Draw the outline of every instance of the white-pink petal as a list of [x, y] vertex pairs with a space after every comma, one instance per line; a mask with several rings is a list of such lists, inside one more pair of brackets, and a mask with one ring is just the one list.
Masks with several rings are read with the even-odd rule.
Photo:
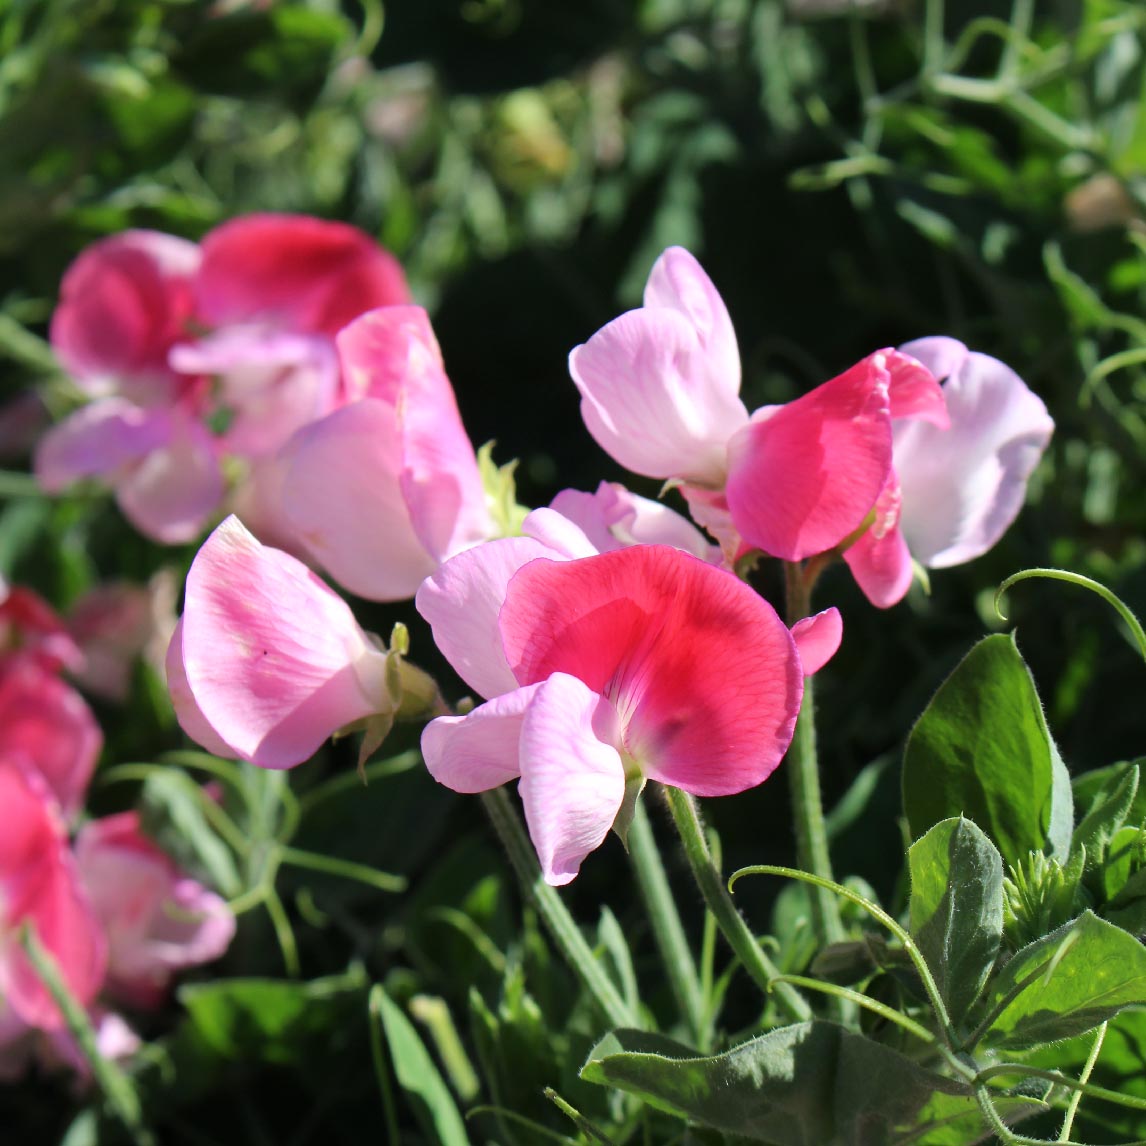
[[[922, 340], [939, 344], [933, 358], [946, 354], [958, 367], [943, 386], [951, 423], [948, 431], [915, 420], [894, 424], [894, 466], [902, 488], [901, 529], [914, 558], [926, 566], [940, 568], [967, 562], [990, 549], [1018, 514], [1024, 499], [1028, 480], [1049, 441], [1054, 425], [1044, 404], [1008, 366], [987, 355], [969, 351], [960, 363], [948, 339]], [[917, 342], [910, 351], [924, 360], [927, 354], [919, 355]]]
[[532, 685], [503, 694], [479, 706], [465, 716], [448, 716], [436, 718], [425, 727], [421, 741], [422, 752], [428, 771], [441, 784], [457, 792], [476, 793], [493, 789], [519, 776], [519, 743], [525, 711], [540, 685]]
[[625, 768], [617, 747], [620, 743], [619, 717], [613, 705], [577, 678], [557, 672], [540, 684], [525, 713], [520, 742], [520, 793], [529, 830], [546, 882], [552, 885], [564, 885], [574, 879], [585, 857], [603, 843], [621, 808], [625, 791]]
[[510, 579], [525, 564], [537, 558], [562, 559], [565, 555], [530, 537], [518, 537], [493, 540], [458, 554], [438, 568], [420, 587], [415, 598], [416, 608], [432, 627], [435, 643], [461, 678], [483, 698], [492, 698], [517, 688], [518, 684], [507, 663], [498, 622]]

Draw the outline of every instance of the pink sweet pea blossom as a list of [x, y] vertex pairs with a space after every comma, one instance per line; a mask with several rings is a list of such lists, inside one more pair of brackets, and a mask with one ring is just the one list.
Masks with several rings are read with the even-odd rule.
[[20, 927], [30, 924], [44, 949], [53, 957], [70, 992], [83, 1004], [91, 1003], [103, 979], [106, 963], [106, 943], [100, 926], [81, 887], [56, 803], [43, 779], [18, 756], [0, 758], [0, 806], [3, 810], [3, 830], [0, 834], [0, 996], [16, 1021], [49, 1030], [62, 1026], [62, 1017], [19, 944]]
[[472, 443], [466, 434], [426, 311], [414, 306], [390, 306], [364, 314], [340, 333], [336, 341], [350, 404], [298, 431], [274, 464], [279, 513], [273, 532], [290, 537], [297, 548], [353, 593], [375, 600], [399, 600], [412, 596], [423, 579], [447, 558], [495, 533]]
[[670, 248], [656, 261], [646, 287], [643, 307], [616, 318], [570, 354], [570, 371], [582, 397], [582, 412], [590, 432], [608, 453], [635, 472], [680, 483], [697, 520], [720, 539], [730, 559], [751, 547], [792, 562], [833, 548], [863, 526], [892, 475], [892, 417], [909, 416], [946, 424], [939, 386], [926, 370], [891, 349], [872, 354], [843, 374], [784, 406], [761, 408], [750, 417], [739, 398], [740, 366], [734, 332], [723, 301], [695, 259], [681, 248]]
[[176, 713], [185, 731], [209, 750], [271, 768], [287, 768], [307, 759], [339, 728], [386, 710], [390, 697], [387, 685], [387, 654], [359, 627], [346, 603], [295, 557], [260, 544], [235, 517], [229, 517], [211, 534], [196, 556], [187, 578], [184, 615], [173, 636], [167, 660], [168, 680]]
[[54, 671], [64, 668], [77, 672], [84, 663], [84, 654], [68, 630], [64, 621], [46, 601], [33, 591], [21, 586], [3, 587], [4, 592], [0, 593], [0, 665], [7, 655], [16, 652], [31, 654], [48, 669]]
[[80, 831], [75, 844], [76, 861], [86, 893], [108, 937], [108, 963], [103, 992], [115, 1001], [134, 1008], [153, 1009], [162, 1003], [177, 971], [214, 960], [225, 952], [235, 932], [235, 920], [224, 900], [182, 872], [171, 859], [140, 832], [138, 813], [128, 812], [88, 822]]
[[528, 825], [547, 882], [560, 885], [574, 878], [584, 857], [602, 842], [621, 810], [627, 787], [651, 778], [698, 795], [730, 795], [761, 783], [778, 764], [790, 741], [803, 689], [803, 673], [793, 637], [768, 604], [735, 577], [674, 548], [642, 545], [575, 560], [527, 559], [541, 543], [525, 538], [490, 543], [447, 562], [421, 589], [416, 604], [434, 625], [436, 640], [459, 673], [491, 699], [466, 716], [437, 718], [424, 731], [422, 748], [431, 775], [453, 790], [475, 793], [518, 778]]
[[41, 776], [57, 800], [65, 816], [71, 820], [82, 808], [87, 789], [102, 747], [102, 733], [85, 701], [77, 692], [33, 655], [22, 653], [0, 660], [0, 758], [20, 758]]

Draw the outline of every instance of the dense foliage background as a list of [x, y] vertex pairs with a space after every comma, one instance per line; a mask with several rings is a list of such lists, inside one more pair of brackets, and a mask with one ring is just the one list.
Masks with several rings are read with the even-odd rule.
[[[62, 609], [102, 579], [145, 580], [167, 565], [181, 577], [193, 553], [159, 549], [134, 535], [105, 496], [46, 499], [25, 472], [36, 432], [76, 402], [44, 339], [62, 270], [93, 239], [135, 225], [196, 238], [223, 219], [251, 210], [301, 211], [354, 222], [397, 253], [434, 321], [470, 436], [518, 459], [520, 500], [540, 506], [559, 489], [622, 476], [583, 429], [565, 355], [638, 296], [652, 259], [673, 242], [694, 251], [726, 299], [741, 342], [748, 407], [795, 396], [878, 347], [944, 332], [1009, 362], [1045, 400], [1059, 427], [1020, 521], [988, 557], [948, 572], [887, 614], [871, 609], [843, 572], [824, 579], [819, 598], [844, 610], [847, 639], [819, 688], [822, 757], [832, 804], [864, 769], [875, 790], [859, 814], [836, 816], [838, 869], [860, 874], [894, 907], [903, 845], [898, 816], [898, 756], [910, 724], [973, 639], [1001, 623], [990, 603], [995, 585], [1019, 567], [1054, 563], [1103, 580], [1134, 608], [1146, 607], [1146, 107], [1146, 12], [1136, 0], [786, 0], [382, 0], [243, 3], [236, 0], [9, 0], [0, 7], [0, 437], [0, 574], [35, 587]], [[225, 777], [225, 808], [246, 847], [219, 836], [170, 765], [161, 776], [117, 768], [185, 748], [157, 677], [141, 668], [127, 705], [99, 707], [108, 742], [94, 806], [106, 812], [138, 801], [193, 867], [247, 906], [234, 950], [155, 1021], [135, 1074], [145, 1119], [161, 1143], [339, 1143], [444, 1141], [437, 1085], [449, 1085], [460, 1107], [486, 1106], [467, 1123], [474, 1141], [534, 1142], [577, 1132], [542, 1093], [547, 1085], [603, 1124], [640, 1129], [623, 1102], [575, 1077], [595, 1032], [584, 1005], [522, 906], [476, 805], [435, 786], [397, 734], [363, 790], [344, 745], [286, 777], [237, 768]], [[1141, 663], [1098, 602], [1058, 584], [1029, 583], [1007, 602], [1065, 760], [1075, 774], [1140, 754]], [[72, 1097], [57, 1078], [0, 1088], [5, 1143], [115, 1143], [126, 1132], [100, 1101]], [[709, 809], [731, 867], [791, 856], [783, 770], [761, 789]], [[601, 942], [631, 949], [639, 973], [650, 953], [612, 842], [588, 863], [570, 895], [581, 919], [602, 916]], [[405, 876], [410, 890], [395, 895], [280, 863], [287, 842]], [[460, 693], [412, 609], [362, 604], [357, 615], [379, 633], [403, 618], [412, 628], [412, 656]], [[737, 897], [762, 931], [773, 892], [761, 881]], [[367, 1013], [367, 989], [378, 980], [406, 1010]], [[1115, 1140], [1118, 1129], [1079, 1121], [1093, 1140]], [[749, 992], [730, 1013], [755, 1022]]]

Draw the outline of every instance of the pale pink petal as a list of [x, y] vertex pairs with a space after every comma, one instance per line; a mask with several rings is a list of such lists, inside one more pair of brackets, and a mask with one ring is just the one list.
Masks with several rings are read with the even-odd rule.
[[958, 372], [965, 363], [970, 352], [962, 342], [947, 336], [930, 336], [906, 343], [899, 347], [900, 353], [915, 359], [937, 379], [941, 381]]
[[0, 761], [0, 805], [4, 810], [4, 830], [0, 835], [0, 995], [21, 1021], [51, 1030], [64, 1022], [49, 993], [17, 943], [18, 928], [26, 922], [33, 928], [40, 942], [54, 960], [69, 990], [84, 1005], [91, 1001], [102, 982], [106, 964], [106, 948], [101, 928], [80, 886], [68, 842], [53, 799], [42, 779], [18, 761]]
[[843, 632], [842, 619], [838, 609], [832, 607], [812, 616], [801, 619], [792, 626], [792, 636], [799, 654], [804, 675], [810, 676], [819, 671], [837, 652], [841, 642]]
[[724, 491], [707, 490], [692, 486], [684, 485], [680, 489], [694, 521], [718, 542], [724, 564], [731, 568], [739, 558], [751, 551], [752, 547], [745, 542], [734, 524]]
[[147, 410], [119, 398], [109, 398], [88, 404], [48, 431], [38, 446], [34, 459], [35, 474], [42, 488], [48, 493], [58, 493], [79, 479], [102, 476], [110, 481], [119, 471], [166, 445], [171, 439], [172, 423], [169, 411], [157, 409]]
[[558, 672], [539, 685], [526, 710], [520, 738], [521, 779], [519, 785], [526, 821], [547, 884], [564, 885], [576, 877], [583, 859], [603, 842], [621, 809], [627, 779], [620, 753], [620, 724], [615, 707], [575, 677]]
[[74, 817], [82, 807], [103, 743], [102, 733], [91, 711], [80, 695], [66, 683], [27, 654], [7, 658], [0, 667], [0, 758], [19, 754], [45, 779], [67, 818]]
[[893, 527], [880, 537], [874, 529], [869, 530], [845, 551], [843, 555], [858, 585], [870, 602], [878, 608], [887, 608], [899, 602], [906, 594], [910, 586], [913, 574], [911, 555], [901, 530], [897, 527]]
[[223, 900], [181, 872], [171, 859], [141, 832], [138, 814], [130, 812], [91, 821], [78, 834], [74, 852], [88, 897], [108, 936], [109, 952], [106, 992], [122, 1003], [147, 1010], [162, 1004], [176, 971], [208, 962], [224, 954], [235, 932], [234, 917]]
[[738, 578], [669, 546], [637, 546], [571, 562], [533, 561], [521, 568], [510, 582], [499, 620], [506, 656], [518, 682], [524, 685], [544, 680], [557, 671], [572, 675], [613, 702], [623, 722], [625, 748], [648, 776], [700, 795], [732, 794], [759, 783], [776, 767], [790, 741], [803, 689], [803, 674], [792, 636], [769, 605]]
[[789, 404], [755, 413], [753, 421], [733, 438], [729, 447], [729, 477], [725, 493], [734, 524], [746, 543], [790, 562], [832, 549], [860, 526], [887, 480], [891, 464], [891, 429], [888, 411], [888, 372], [874, 356]]
[[587, 343], [574, 349], [569, 358], [570, 372], [582, 396], [581, 411], [587, 428], [601, 447], [623, 466], [637, 473], [656, 478], [682, 477], [702, 484], [720, 485], [725, 475], [725, 449], [729, 438], [746, 422], [747, 414], [737, 395], [713, 385], [711, 363], [692, 323], [676, 309], [646, 308], [625, 313], [598, 331]]
[[189, 687], [201, 712], [225, 743], [232, 745], [241, 758], [264, 767], [286, 768], [308, 759], [332, 733], [347, 724], [380, 711], [386, 705], [385, 658], [356, 623], [347, 604], [293, 557], [261, 545], [233, 516], [224, 521], [204, 543], [188, 573], [183, 621], [183, 662]]
[[[592, 541], [583, 528], [554, 507], [543, 507], [529, 512], [522, 524], [522, 533], [526, 536], [535, 539], [554, 551], [553, 556], [561, 555], [569, 559], [594, 555], [599, 552], [621, 547], [606, 531], [598, 531]], [[598, 539], [602, 542], [603, 548], [597, 544]]]
[[409, 302], [409, 291], [399, 263], [364, 233], [347, 224], [298, 215], [254, 214], [231, 220], [212, 230], [202, 241], [203, 262], [195, 283], [200, 316], [210, 326], [262, 320], [297, 331], [334, 335], [358, 315], [375, 307]]
[[519, 776], [519, 743], [525, 711], [540, 685], [534, 685], [507, 692], [479, 706], [465, 716], [449, 716], [436, 718], [427, 725], [422, 734], [421, 747], [428, 771], [440, 783], [456, 792], [477, 793], [495, 788]]
[[252, 458], [266, 456], [284, 444], [296, 430], [334, 410], [339, 397], [339, 367], [332, 341], [327, 337], [283, 332], [259, 326], [237, 326], [224, 329], [195, 342], [176, 346], [170, 354], [172, 367], [185, 373], [218, 376], [219, 408], [231, 418], [222, 440], [228, 453]]
[[944, 429], [950, 424], [942, 389], [937, 379], [928, 368], [916, 359], [900, 351], [887, 349], [879, 352], [889, 373], [889, 402], [890, 414], [893, 419], [912, 417], [921, 419]]
[[218, 509], [224, 493], [224, 483], [217, 456], [215, 440], [205, 426], [175, 409], [170, 418], [170, 437], [167, 443], [124, 471], [116, 482], [117, 501], [125, 517], [143, 534], [165, 544], [180, 544], [198, 539]]
[[924, 565], [941, 568], [969, 561], [990, 549], [1016, 517], [1025, 497], [1027, 482], [1049, 441], [1054, 425], [1042, 402], [1007, 365], [984, 354], [970, 353], [943, 386], [952, 425], [946, 432], [918, 422], [898, 423], [895, 428], [895, 466], [903, 490], [901, 528], [914, 557]]
[[167, 350], [184, 333], [192, 310], [191, 280], [199, 265], [199, 248], [193, 243], [159, 232], [131, 230], [104, 239], [87, 248], [67, 270], [61, 285], [61, 300], [52, 317], [50, 337], [54, 349], [79, 386], [92, 395], [120, 393], [144, 404], [169, 401], [182, 385], [167, 367]]
[[[633, 544], [665, 544], [681, 549], [705, 560], [720, 562], [719, 552], [693, 524], [663, 503], [636, 495], [619, 483], [601, 482], [594, 494], [571, 490], [560, 491], [551, 503], [551, 508], [578, 525], [599, 553]], [[588, 555], [579, 552], [570, 556]]]
[[345, 401], [356, 401], [363, 398], [376, 398], [396, 407], [413, 356], [424, 370], [430, 365], [444, 370], [442, 356], [427, 313], [423, 308], [410, 305], [393, 305], [369, 311], [343, 329], [335, 339], [341, 364]]
[[735, 332], [723, 300], [709, 278], [693, 255], [682, 247], [669, 247], [656, 261], [647, 280], [643, 300], [645, 309], [662, 308], [677, 311], [689, 320], [705, 353], [704, 366], [704, 384], [711, 395], [714, 407], [725, 409], [735, 430], [743, 420], [743, 407], [739, 400], [741, 365]]
[[296, 433], [281, 457], [282, 518], [298, 544], [338, 582], [352, 592], [372, 600], [393, 601], [411, 597], [437, 563], [421, 543], [410, 520], [409, 509], [400, 486], [402, 448], [398, 418], [393, 408], [380, 400], [368, 399], [350, 404]]
[[499, 539], [479, 545], [450, 559], [425, 580], [414, 599], [418, 611], [432, 627], [435, 643], [464, 682], [481, 696], [489, 699], [517, 688], [518, 683], [507, 663], [497, 622], [511, 577], [525, 564], [539, 557], [559, 557], [563, 555], [529, 537]]
[[226, 759], [237, 759], [241, 755], [220, 737], [199, 708], [188, 682], [183, 661], [183, 622], [181, 618], [176, 625], [169, 644], [165, 662], [166, 678], [169, 695], [180, 727], [194, 741], [213, 755]]

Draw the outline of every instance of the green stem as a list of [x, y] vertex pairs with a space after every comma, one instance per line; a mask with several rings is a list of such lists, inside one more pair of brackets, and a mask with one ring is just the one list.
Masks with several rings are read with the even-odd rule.
[[[833, 877], [820, 787], [814, 713], [814, 676], [805, 677], [803, 698], [792, 742], [786, 757], [799, 864], [804, 870], [832, 882]], [[814, 887], [810, 893], [813, 922], [821, 948], [845, 938], [837, 898], [821, 887]], [[810, 583], [799, 563], [785, 563], [787, 623], [790, 627], [810, 615]]]
[[628, 833], [628, 852], [659, 951], [681, 1014], [698, 1049], [704, 1051], [708, 1049], [708, 1036], [704, 1002], [699, 985], [697, 969], [665, 871], [644, 801], [638, 799]]
[[[1108, 1024], [1104, 1022], [1098, 1028], [1093, 1046], [1089, 1054], [1079, 1078], [1079, 1082], [1084, 1086], [1088, 1083], [1101, 1050], [1107, 1029]], [[1083, 1090], [1075, 1090], [1068, 1103], [1058, 1141], [1061, 1143], [1069, 1140], [1075, 1117], [1083, 1095]]]
[[774, 993], [779, 1003], [794, 1021], [806, 1021], [812, 1017], [811, 1009], [802, 996], [786, 983], [774, 983], [780, 973], [765, 953], [733, 903], [723, 877], [712, 861], [696, 805], [691, 795], [673, 787], [665, 787], [664, 791], [681, 839], [687, 859], [705, 901], [726, 939], [749, 975], [765, 993]]
[[640, 1026], [638, 1018], [631, 1012], [593, 954], [572, 917], [554, 888], [545, 883], [534, 850], [523, 825], [504, 787], [481, 793], [481, 800], [516, 873], [523, 893], [540, 915], [556, 945], [610, 1024], [616, 1027]]
[[70, 1034], [74, 1038], [110, 1108], [121, 1122], [136, 1146], [155, 1146], [155, 1139], [144, 1123], [139, 1098], [130, 1080], [116, 1064], [102, 1055], [98, 1048], [96, 1033], [86, 1009], [71, 993], [52, 954], [42, 945], [30, 924], [25, 924], [20, 935], [21, 945], [36, 974], [45, 987], [63, 1016]]
[[287, 846], [280, 846], [280, 863], [357, 881], [384, 892], [399, 893], [407, 889], [408, 882], [405, 876], [382, 871], [366, 865]]

